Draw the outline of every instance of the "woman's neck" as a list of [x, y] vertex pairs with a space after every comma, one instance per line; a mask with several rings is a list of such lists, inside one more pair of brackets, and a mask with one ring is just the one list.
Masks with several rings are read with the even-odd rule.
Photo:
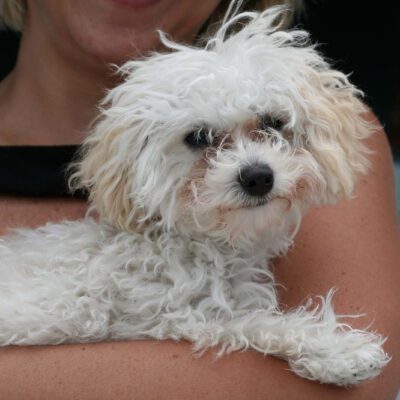
[[111, 72], [111, 68], [104, 62], [89, 59], [83, 54], [77, 54], [75, 50], [66, 46], [62, 49], [49, 39], [49, 35], [27, 24], [21, 42], [18, 60], [15, 68], [10, 74], [0, 85], [0, 144], [19, 145], [25, 144], [36, 145], [46, 145], [73, 144], [80, 143], [85, 136], [90, 123], [96, 115], [98, 103], [104, 95], [106, 89], [116, 84], [116, 79]]

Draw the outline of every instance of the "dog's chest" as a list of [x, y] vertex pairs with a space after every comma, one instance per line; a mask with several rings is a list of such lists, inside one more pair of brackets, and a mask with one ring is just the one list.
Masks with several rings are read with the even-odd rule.
[[[245, 255], [228, 247], [215, 245], [210, 239], [205, 238], [197, 239], [180, 237], [179, 235], [163, 234], [152, 238], [141, 235], [126, 235], [112, 240], [92, 261], [92, 271], [89, 275], [103, 281], [97, 287], [107, 288], [107, 297], [112, 304], [113, 315], [118, 318], [122, 315], [138, 318], [150, 318], [161, 313], [183, 313], [189, 310], [199, 310], [210, 316], [226, 311], [271, 305], [271, 287], [272, 277], [267, 269], [266, 261], [259, 256]], [[103, 264], [102, 273], [97, 269]]]

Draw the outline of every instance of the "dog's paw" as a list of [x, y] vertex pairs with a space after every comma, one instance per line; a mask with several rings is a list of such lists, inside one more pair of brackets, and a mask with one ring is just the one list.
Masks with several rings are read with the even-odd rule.
[[390, 358], [385, 352], [382, 347], [384, 340], [382, 337], [370, 333], [358, 331], [348, 331], [336, 335], [335, 343], [331, 343], [334, 347], [323, 348], [323, 346], [316, 346], [315, 349], [306, 349], [299, 357], [288, 360], [291, 367], [295, 373], [305, 378], [318, 381], [322, 383], [334, 384], [340, 386], [350, 386], [355, 385], [378, 376], [383, 367], [390, 361]]

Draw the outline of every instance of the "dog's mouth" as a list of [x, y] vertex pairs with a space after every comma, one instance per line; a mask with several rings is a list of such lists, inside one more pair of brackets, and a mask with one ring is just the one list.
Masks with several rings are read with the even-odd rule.
[[267, 198], [248, 198], [244, 199], [241, 199], [241, 201], [238, 205], [232, 206], [222, 206], [222, 205], [218, 207], [218, 211], [221, 213], [226, 213], [233, 212], [241, 210], [248, 210], [260, 208], [268, 204], [270, 200]]
[[244, 199], [238, 207], [233, 207], [227, 208], [227, 211], [233, 211], [243, 209], [257, 209], [266, 206], [270, 204], [274, 201], [277, 200], [284, 201], [287, 203], [287, 207], [289, 210], [292, 204], [292, 199], [286, 196], [266, 196], [264, 197], [251, 197]]
[[265, 196], [255, 197], [245, 196], [241, 196], [241, 198], [238, 206], [234, 207], [230, 207], [229, 210], [230, 211], [245, 209], [255, 209], [260, 208], [267, 205], [270, 201], [271, 200], [269, 197]]
[[268, 204], [269, 200], [267, 197], [259, 197], [255, 198], [248, 198], [243, 204], [241, 208], [244, 208], [249, 209], [262, 207]]
[[271, 193], [260, 194], [258, 195], [250, 194], [241, 187], [235, 187], [235, 193], [239, 204], [240, 204], [238, 208], [245, 209], [250, 209], [263, 207], [269, 203], [271, 199]]

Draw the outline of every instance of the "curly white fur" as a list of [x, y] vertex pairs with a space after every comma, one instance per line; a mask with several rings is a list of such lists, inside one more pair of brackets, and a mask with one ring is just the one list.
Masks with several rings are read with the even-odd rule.
[[[121, 68], [126, 81], [108, 93], [101, 117], [85, 144], [73, 180], [76, 186], [86, 187], [101, 221], [88, 218], [81, 221], [47, 225], [35, 230], [19, 230], [0, 241], [0, 345], [24, 345], [98, 341], [112, 339], [189, 339], [198, 352], [218, 345], [219, 354], [235, 350], [250, 348], [286, 359], [295, 373], [309, 379], [340, 385], [355, 384], [377, 375], [389, 359], [382, 347], [385, 339], [378, 334], [354, 329], [338, 320], [332, 308], [332, 291], [316, 305], [309, 304], [286, 314], [279, 310], [273, 275], [267, 264], [272, 257], [282, 254], [290, 247], [302, 217], [311, 205], [335, 202], [351, 195], [357, 175], [367, 170], [367, 150], [362, 141], [374, 130], [363, 118], [365, 108], [357, 97], [360, 93], [343, 74], [332, 69], [308, 43], [304, 31], [279, 32], [276, 22], [282, 13], [282, 8], [272, 8], [262, 13], [231, 14], [204, 48], [194, 48], [175, 43], [161, 35], [170, 53], [156, 53], [143, 60], [129, 62]], [[260, 199], [245, 194], [237, 181], [242, 169], [267, 163], [275, 174], [272, 190]], [[185, 141], [188, 132], [207, 129], [210, 145], [202, 150], [190, 149]], [[265, 115], [282, 121], [283, 127], [260, 126], [260, 118]], [[231, 32], [241, 23], [241, 30]]]

